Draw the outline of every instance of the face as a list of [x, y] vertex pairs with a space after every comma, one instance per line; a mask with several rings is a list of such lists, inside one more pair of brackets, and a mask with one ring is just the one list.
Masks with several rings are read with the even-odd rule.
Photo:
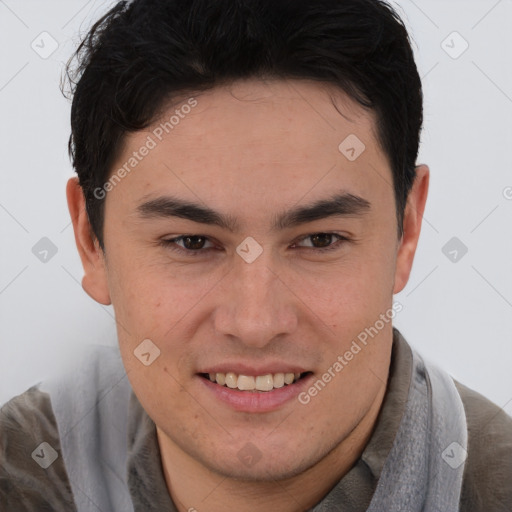
[[[82, 256], [86, 273], [83, 286], [96, 301], [114, 304], [121, 354], [135, 394], [158, 427], [161, 443], [222, 475], [264, 480], [293, 476], [315, 465], [359, 425], [385, 387], [392, 340], [392, 297], [407, 281], [419, 230], [410, 229], [403, 240], [398, 239], [391, 168], [375, 136], [375, 118], [341, 93], [309, 81], [247, 81], [201, 94], [169, 108], [163, 117], [146, 130], [129, 135], [113, 171], [131, 169], [107, 186], [104, 228], [105, 256], [96, 248]], [[293, 384], [283, 384], [286, 374], [301, 374]], [[238, 390], [256, 386], [261, 390]]]

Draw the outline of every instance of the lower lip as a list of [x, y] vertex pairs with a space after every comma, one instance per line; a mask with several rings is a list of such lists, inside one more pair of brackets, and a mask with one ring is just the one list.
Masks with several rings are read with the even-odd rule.
[[219, 400], [227, 404], [235, 411], [256, 413], [269, 412], [277, 409], [284, 404], [294, 399], [307, 387], [313, 378], [313, 374], [309, 374], [292, 384], [283, 386], [282, 388], [276, 388], [271, 391], [262, 392], [256, 391], [242, 391], [219, 385], [205, 378], [198, 375], [197, 377], [214, 395]]

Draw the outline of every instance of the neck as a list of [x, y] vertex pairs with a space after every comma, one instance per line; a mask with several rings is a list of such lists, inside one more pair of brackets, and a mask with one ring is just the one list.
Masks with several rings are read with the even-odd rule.
[[[265, 512], [270, 509], [282, 512], [299, 512], [314, 507], [346, 475], [361, 455], [371, 436], [382, 404], [386, 389], [384, 382], [374, 401], [365, 415], [348, 436], [316, 464], [297, 476], [284, 480], [269, 482], [250, 482], [231, 479], [217, 473], [206, 467], [183, 451], [157, 427], [157, 435], [160, 448], [165, 479], [171, 497], [179, 512], [201, 512], [201, 505], [210, 512], [224, 512], [226, 508], [240, 512]], [[193, 508], [189, 504], [196, 504], [197, 510]]]

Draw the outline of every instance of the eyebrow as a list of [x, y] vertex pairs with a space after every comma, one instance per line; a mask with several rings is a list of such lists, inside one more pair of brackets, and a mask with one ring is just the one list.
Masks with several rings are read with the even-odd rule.
[[[355, 217], [362, 216], [370, 210], [372, 204], [364, 198], [348, 193], [340, 193], [330, 198], [319, 200], [308, 205], [293, 208], [286, 212], [275, 215], [271, 230], [276, 231], [294, 227], [315, 221], [332, 217]], [[236, 218], [195, 203], [172, 196], [162, 196], [144, 202], [137, 207], [137, 212], [143, 219], [176, 217], [202, 224], [215, 225], [233, 232], [240, 232], [240, 226]]]

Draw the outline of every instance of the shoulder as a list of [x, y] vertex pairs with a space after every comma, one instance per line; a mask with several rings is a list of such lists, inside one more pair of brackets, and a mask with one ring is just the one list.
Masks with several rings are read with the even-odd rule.
[[484, 396], [456, 381], [455, 382], [465, 409], [468, 428], [468, 452], [464, 476], [461, 503], [461, 512], [482, 512], [491, 510], [495, 512], [504, 512], [512, 510], [512, 418], [499, 407]]
[[0, 410], [0, 502], [6, 504], [8, 510], [38, 511], [65, 510], [72, 512], [76, 510], [67, 474], [61, 454], [59, 434], [49, 395], [39, 389], [39, 384], [8, 401]]

